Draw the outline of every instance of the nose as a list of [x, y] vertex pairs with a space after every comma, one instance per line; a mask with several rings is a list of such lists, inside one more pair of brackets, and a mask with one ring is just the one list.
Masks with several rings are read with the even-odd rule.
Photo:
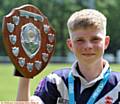
[[86, 41], [85, 44], [84, 49], [87, 51], [92, 49], [93, 45], [90, 41]]

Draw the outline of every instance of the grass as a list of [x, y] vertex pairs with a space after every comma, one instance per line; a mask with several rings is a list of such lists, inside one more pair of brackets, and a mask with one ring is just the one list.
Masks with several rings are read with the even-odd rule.
[[[14, 76], [13, 77], [14, 67], [12, 64], [0, 64], [0, 101], [12, 101], [16, 99], [16, 97], [18, 86], [18, 82], [19, 78]], [[32, 79], [31, 80], [31, 94], [33, 94], [35, 89], [36, 89], [36, 88], [38, 84], [41, 79], [42, 78], [44, 77], [54, 70], [58, 69], [65, 66], [69, 66], [70, 65], [60, 64], [48, 64], [48, 66], [42, 71], [43, 72], [39, 74]]]
[[[14, 76], [13, 77], [14, 66], [11, 64], [0, 64], [0, 101], [14, 101], [16, 98], [18, 86], [18, 82], [19, 78]], [[31, 80], [31, 94], [33, 94], [33, 93], [36, 88], [38, 84], [41, 79], [42, 78], [44, 77], [54, 70], [60, 69], [62, 67], [67, 67], [71, 65], [69, 64], [48, 64], [48, 66], [44, 69], [46, 70], [41, 71], [43, 72], [37, 75], [37, 76], [32, 79]], [[115, 70], [112, 71], [119, 71], [120, 73], [120, 65], [118, 64], [111, 64], [111, 68]]]

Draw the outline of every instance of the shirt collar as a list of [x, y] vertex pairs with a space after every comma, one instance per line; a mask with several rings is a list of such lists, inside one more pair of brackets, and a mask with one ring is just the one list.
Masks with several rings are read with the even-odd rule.
[[105, 59], [104, 61], [105, 65], [100, 75], [96, 78], [89, 82], [82, 76], [79, 74], [76, 68], [77, 68], [78, 61], [75, 61], [72, 66], [72, 71], [71, 69], [73, 76], [81, 78], [80, 79], [82, 84], [87, 86], [91, 86], [97, 82], [98, 81], [102, 79], [103, 79], [105, 73], [108, 69], [109, 68], [109, 64]]

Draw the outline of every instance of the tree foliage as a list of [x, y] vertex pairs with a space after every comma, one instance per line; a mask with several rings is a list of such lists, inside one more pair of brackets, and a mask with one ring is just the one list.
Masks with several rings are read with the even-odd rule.
[[[50, 23], [56, 31], [56, 46], [55, 55], [59, 55], [66, 56], [68, 51], [67, 47], [66, 46], [66, 39], [67, 39], [69, 35], [68, 34], [67, 26], [66, 24], [69, 17], [74, 11], [79, 10], [83, 8], [88, 8], [87, 6], [88, 0], [1, 0], [0, 3], [0, 19], [1, 27], [0, 25], [1, 31], [1, 33], [2, 34], [2, 24], [3, 16], [7, 15], [13, 8], [18, 7], [24, 4], [32, 4], [36, 6], [47, 16]], [[102, 12], [106, 15], [108, 19], [107, 34], [110, 34], [111, 38], [111, 42], [110, 46], [107, 51], [108, 52], [112, 53], [116, 53], [117, 49], [119, 49], [120, 47], [118, 44], [120, 44], [119, 37], [120, 20], [119, 22], [120, 14], [120, 7], [119, 9], [120, 1], [118, 0], [96, 0], [95, 5], [96, 9], [100, 10]], [[6, 55], [5, 53], [4, 46], [2, 42], [2, 35], [1, 36], [0, 34], [0, 55]]]
[[110, 35], [111, 39], [110, 45], [107, 51], [108, 53], [112, 53], [116, 54], [116, 52], [119, 48], [120, 50], [120, 38], [119, 40], [120, 34], [119, 36], [120, 32], [120, 7], [119, 9], [120, 1], [118, 0], [98, 0], [96, 3], [97, 9], [103, 12], [107, 17], [108, 21], [107, 30], [107, 34]]
[[[1, 5], [0, 14], [1, 19], [0, 23], [2, 24], [2, 20], [3, 16], [7, 14], [14, 8], [20, 6], [24, 4], [32, 4], [36, 6], [47, 16], [50, 23], [56, 31], [56, 48], [55, 55], [60, 55], [65, 56], [67, 53], [67, 49], [65, 43], [66, 45], [66, 38], [68, 37], [68, 33], [66, 24], [68, 17], [71, 13], [72, 12], [76, 10], [80, 9], [80, 6], [71, 0], [19, 0], [21, 1], [17, 0], [14, 0], [14, 2], [12, 2], [9, 0], [0, 1], [3, 2], [0, 5]], [[0, 52], [0, 54], [4, 54], [2, 53], [1, 52], [5, 52], [4, 51], [0, 51]], [[3, 45], [1, 45], [2, 49], [4, 48]], [[2, 41], [2, 38], [1, 39]]]

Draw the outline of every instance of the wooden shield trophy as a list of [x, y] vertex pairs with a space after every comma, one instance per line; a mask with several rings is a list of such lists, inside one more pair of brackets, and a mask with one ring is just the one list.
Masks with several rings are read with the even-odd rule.
[[24, 77], [31, 78], [33, 77], [42, 71], [48, 63], [54, 51], [55, 41], [55, 32], [54, 30], [49, 23], [47, 18], [39, 9], [32, 5], [27, 4], [17, 8], [14, 8], [9, 14], [4, 17], [3, 24], [3, 39], [5, 46], [6, 49], [11, 60], [15, 67]]

